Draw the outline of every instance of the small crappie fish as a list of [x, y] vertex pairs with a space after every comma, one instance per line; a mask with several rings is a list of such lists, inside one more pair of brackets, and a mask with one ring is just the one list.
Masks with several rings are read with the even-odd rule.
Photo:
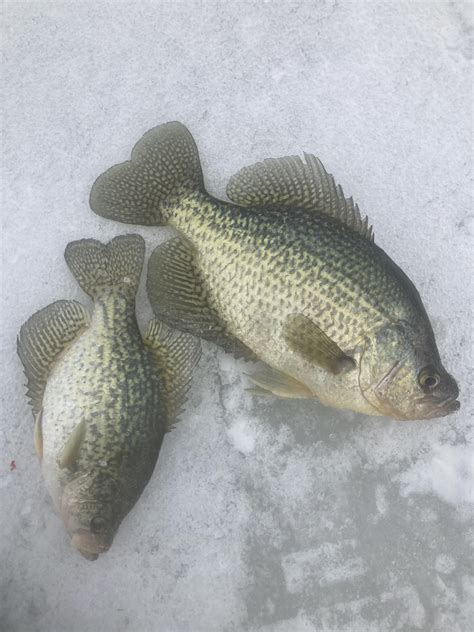
[[135, 298], [143, 264], [145, 248], [143, 239], [136, 234], [114, 238], [107, 246], [93, 239], [71, 242], [64, 251], [67, 263], [82, 288], [92, 297], [94, 303], [92, 315], [78, 302], [64, 300], [56, 302], [37, 312], [22, 326], [18, 339], [18, 352], [25, 369], [35, 422], [35, 445], [47, 486], [74, 546], [87, 559], [94, 560], [109, 548], [121, 522], [139, 498], [153, 471], [165, 432], [171, 428], [183, 403], [192, 373], [200, 354], [200, 343], [191, 336], [173, 331], [156, 320], [152, 320], [143, 339], [135, 317]]
[[197, 149], [190, 132], [179, 123], [169, 123], [148, 131], [135, 147], [130, 161], [112, 167], [95, 181], [90, 198], [91, 207], [98, 215], [127, 223], [174, 226], [180, 236], [155, 249], [148, 266], [148, 294], [156, 314], [167, 323], [217, 343], [228, 350], [265, 361], [269, 368], [253, 376], [257, 392], [289, 397], [313, 397], [330, 406], [349, 409], [371, 415], [385, 415], [400, 419], [436, 418], [458, 410], [458, 387], [441, 363], [430, 321], [415, 286], [396, 264], [374, 243], [372, 231], [356, 206], [314, 156], [271, 159], [246, 168], [231, 178], [226, 191], [233, 204], [217, 200], [206, 193]]

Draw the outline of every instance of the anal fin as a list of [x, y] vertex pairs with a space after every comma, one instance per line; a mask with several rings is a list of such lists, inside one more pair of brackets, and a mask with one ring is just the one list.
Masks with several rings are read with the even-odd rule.
[[217, 344], [225, 350], [245, 359], [256, 359], [252, 351], [239, 340], [226, 331], [226, 327], [213, 307], [209, 303], [206, 287], [196, 263], [192, 245], [178, 236], [157, 247], [152, 254], [148, 263], [147, 282], [147, 293], [154, 312], [159, 319], [174, 328]]
[[42, 404], [42, 398], [50, 370], [59, 355], [89, 324], [89, 315], [83, 306], [75, 301], [60, 300], [33, 314], [21, 328], [17, 342], [17, 351], [24, 368], [27, 379], [27, 395], [29, 396], [35, 418], [41, 410]]
[[248, 375], [249, 379], [255, 384], [255, 387], [246, 390], [257, 395], [273, 395], [281, 398], [294, 399], [306, 399], [314, 397], [308, 387], [297, 380], [278, 370], [267, 366], [252, 375]]

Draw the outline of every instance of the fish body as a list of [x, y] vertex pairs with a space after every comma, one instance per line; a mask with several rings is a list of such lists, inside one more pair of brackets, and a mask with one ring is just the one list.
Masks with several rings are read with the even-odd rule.
[[226, 324], [228, 333], [242, 341], [262, 360], [271, 366], [294, 377], [308, 388], [312, 395], [326, 404], [372, 414], [380, 413], [361, 393], [357, 371], [348, 371], [336, 375], [313, 363], [292, 348], [281, 334], [288, 319], [294, 314], [303, 314], [314, 322], [358, 363], [363, 352], [365, 338], [388, 322], [401, 320], [413, 323], [422, 336], [427, 324], [427, 318], [417, 293], [411, 282], [378, 246], [331, 218], [306, 209], [292, 209], [263, 213], [207, 199], [203, 194], [192, 193], [181, 197], [189, 211], [172, 213], [168, 222], [183, 234], [196, 247], [195, 261], [208, 287], [209, 303]]
[[[94, 299], [91, 317], [80, 304], [72, 301], [59, 301], [35, 314], [22, 328], [19, 338], [19, 352], [25, 367], [36, 420], [35, 441], [47, 487], [72, 539], [72, 543], [87, 559], [94, 559], [109, 548], [120, 523], [138, 499], [153, 471], [165, 433], [173, 423], [199, 352], [198, 343], [184, 334], [172, 335], [168, 328], [154, 321], [143, 339], [135, 317], [135, 295], [143, 263], [144, 242], [137, 234], [117, 238], [105, 246], [93, 239], [70, 243], [66, 251], [66, 259], [81, 285]], [[180, 384], [178, 393], [172, 393], [175, 384]]]
[[197, 151], [190, 133], [181, 124], [166, 124], [148, 132], [133, 150], [131, 161], [115, 166], [98, 178], [91, 192], [91, 207], [97, 214], [121, 221], [149, 225], [169, 224], [182, 236], [156, 249], [149, 262], [147, 288], [155, 313], [169, 324], [213, 341], [238, 354], [263, 360], [268, 368], [253, 377], [257, 393], [269, 392], [286, 397], [314, 397], [328, 405], [372, 415], [388, 415], [402, 420], [441, 416], [459, 408], [457, 384], [442, 366], [431, 325], [416, 288], [399, 267], [375, 244], [368, 222], [314, 156], [305, 155], [305, 162], [296, 157], [268, 160], [244, 169], [231, 179], [227, 192], [233, 203], [220, 201], [205, 192]]

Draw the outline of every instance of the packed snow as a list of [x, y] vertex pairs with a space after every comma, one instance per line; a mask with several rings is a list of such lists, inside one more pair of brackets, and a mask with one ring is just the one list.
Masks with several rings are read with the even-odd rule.
[[[2, 84], [2, 420], [0, 432], [0, 627], [1, 631], [140, 632], [304, 632], [467, 631], [474, 618], [473, 544], [472, 355], [472, 143], [471, 6], [463, 2], [240, 0], [233, 2], [183, 0], [175, 2], [7, 2], [3, 3]], [[90, 305], [64, 264], [63, 252], [68, 241], [89, 236], [106, 242], [119, 233], [138, 232], [146, 239], [148, 251], [174, 234], [169, 228], [128, 227], [99, 218], [90, 211], [87, 197], [95, 177], [114, 163], [127, 159], [133, 145], [147, 129], [172, 119], [184, 122], [196, 138], [209, 191], [223, 197], [227, 180], [241, 167], [263, 159], [308, 151], [317, 155], [374, 224], [376, 241], [406, 271], [419, 289], [431, 318], [444, 364], [460, 383], [461, 411], [447, 418], [421, 422], [400, 422], [329, 409], [315, 402], [253, 397], [247, 390], [252, 364], [236, 360], [206, 342], [184, 416], [165, 440], [152, 481], [122, 525], [109, 552], [91, 564], [74, 552], [46, 491], [34, 451], [32, 415], [26, 401], [22, 368], [16, 354], [16, 336], [22, 323], [38, 309], [57, 299], [75, 299]], [[138, 301], [139, 321], [144, 328], [152, 314], [142, 281]]]

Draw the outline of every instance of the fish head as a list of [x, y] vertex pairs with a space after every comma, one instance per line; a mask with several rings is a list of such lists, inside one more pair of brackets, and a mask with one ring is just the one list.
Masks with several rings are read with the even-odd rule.
[[381, 328], [366, 339], [365, 347], [361, 355], [359, 371], [359, 385], [366, 400], [383, 415], [402, 420], [428, 419], [446, 416], [461, 408], [458, 400], [459, 390], [455, 379], [446, 371], [441, 362], [432, 331], [429, 325], [423, 329], [417, 328], [404, 321], [400, 321]]
[[97, 559], [99, 555], [106, 552], [110, 548], [119, 525], [123, 516], [119, 514], [120, 505], [118, 501], [119, 495], [118, 485], [113, 478], [103, 473], [90, 472], [77, 477], [72, 480], [65, 486], [61, 500], [60, 510], [67, 531], [71, 538], [72, 545], [87, 559], [92, 561]]

